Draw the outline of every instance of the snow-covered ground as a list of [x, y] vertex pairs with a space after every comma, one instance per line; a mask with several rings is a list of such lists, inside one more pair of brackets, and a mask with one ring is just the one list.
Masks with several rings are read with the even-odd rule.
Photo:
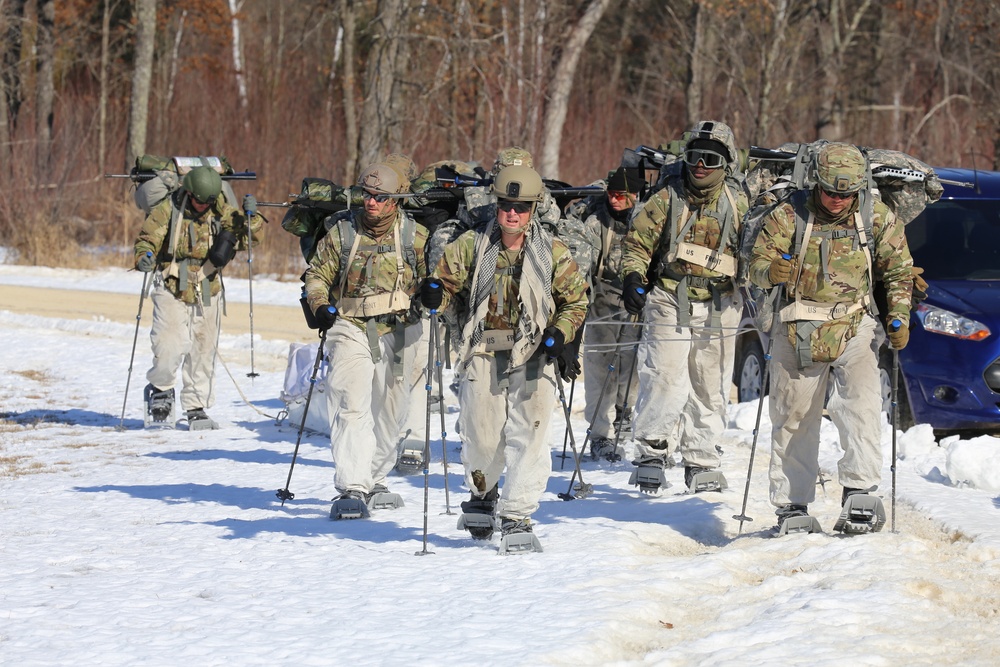
[[[476, 543], [456, 527], [456, 506], [464, 498], [453, 409], [447, 415], [447, 488], [437, 414], [433, 415], [426, 556], [423, 549], [424, 476], [393, 476], [391, 488], [405, 498], [404, 509], [375, 511], [369, 521], [330, 521], [333, 470], [329, 444], [324, 437], [304, 435], [289, 487], [296, 497], [282, 506], [274, 492], [286, 484], [297, 432], [287, 421], [276, 425], [289, 341], [255, 341], [258, 378], [250, 382], [247, 336], [222, 335], [217, 404], [210, 412], [224, 427], [212, 432], [143, 431], [140, 398], [149, 357], [147, 316], [141, 326], [122, 432], [118, 430], [135, 324], [46, 318], [0, 310], [0, 665], [243, 665], [599, 665], [997, 665], [1000, 657], [1000, 440], [991, 437], [937, 442], [922, 426], [898, 436], [895, 531], [847, 538], [830, 532], [839, 509], [836, 429], [825, 422], [821, 456], [829, 478], [811, 509], [828, 533], [772, 538], [773, 513], [766, 500], [767, 415], [758, 444], [743, 533], [732, 516], [741, 511], [756, 404], [732, 405], [723, 467], [731, 488], [723, 493], [683, 495], [680, 469], [667, 471], [674, 486], [657, 497], [642, 497], [627, 484], [631, 465], [583, 462], [584, 479], [596, 490], [590, 498], [563, 502], [573, 464], [560, 460], [565, 424], [558, 414], [552, 425], [553, 473], [534, 522], [545, 553], [500, 557], [493, 544]], [[0, 290], [10, 284], [137, 293], [141, 277], [119, 271], [69, 271], [0, 265]], [[254, 281], [255, 302], [295, 305], [297, 285]], [[891, 512], [888, 425], [882, 497]], [[587, 429], [575, 406], [573, 430], [580, 443]], [[240, 300], [246, 286], [230, 280], [229, 299]]]

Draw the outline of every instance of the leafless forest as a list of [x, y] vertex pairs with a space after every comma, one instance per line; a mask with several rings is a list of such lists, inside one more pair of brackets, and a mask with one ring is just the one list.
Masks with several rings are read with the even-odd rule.
[[[533, 152], [542, 175], [576, 184], [589, 182], [617, 164], [623, 148], [672, 140], [692, 121], [706, 116], [731, 123], [740, 144], [773, 147], [787, 141], [838, 140], [908, 152], [934, 165], [1000, 168], [1000, 5], [993, 0], [343, 0], [0, 0], [2, 47], [0, 111], [0, 242], [25, 263], [77, 266], [129, 263], [126, 252], [141, 222], [126, 179], [104, 179], [104, 173], [125, 173], [137, 154], [227, 156], [237, 170], [257, 171], [257, 182], [235, 184], [262, 200], [283, 201], [309, 175], [348, 183], [365, 164], [388, 152], [408, 153], [419, 166], [445, 158], [489, 163], [500, 147], [520, 144]], [[302, 270], [295, 239], [280, 229], [281, 210], [270, 208], [268, 233], [255, 258], [256, 271], [288, 276]]]

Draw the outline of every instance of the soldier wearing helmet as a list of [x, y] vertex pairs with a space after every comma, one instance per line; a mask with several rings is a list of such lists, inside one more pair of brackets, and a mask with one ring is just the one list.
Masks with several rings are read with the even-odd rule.
[[385, 479], [396, 463], [397, 436], [406, 417], [415, 345], [423, 330], [412, 301], [420, 282], [427, 274], [424, 249], [428, 233], [399, 206], [399, 196], [409, 190], [409, 171], [398, 164], [375, 163], [364, 169], [357, 180], [364, 206], [335, 213], [323, 222], [329, 232], [321, 239], [304, 277], [306, 298], [320, 328], [326, 331], [326, 350], [331, 363], [326, 382], [333, 458], [336, 466], [334, 485], [338, 492], [330, 518], [359, 518], [368, 516], [368, 504], [380, 505], [379, 494], [390, 497]]
[[[530, 516], [538, 507], [552, 464], [547, 438], [548, 426], [555, 407], [555, 368], [545, 360], [554, 360], [560, 374], [568, 378], [578, 371], [575, 360], [563, 355], [587, 313], [587, 286], [566, 246], [542, 227], [537, 210], [544, 193], [541, 177], [530, 167], [522, 164], [503, 167], [497, 172], [493, 185], [497, 213], [486, 225], [466, 232], [445, 247], [443, 257], [421, 288], [424, 307], [436, 310], [447, 308], [458, 293], [468, 293], [468, 308], [457, 314], [462, 330], [458, 364], [460, 417], [458, 426], [463, 438], [462, 457], [471, 498], [463, 504], [464, 513], [460, 525], [469, 529], [475, 539], [488, 539], [494, 532], [494, 509], [499, 516], [503, 537], [531, 532]], [[506, 467], [504, 486], [498, 497], [498, 482]]]
[[749, 208], [739, 175], [738, 157], [731, 128], [720, 121], [701, 121], [685, 134], [682, 165], [646, 203], [623, 242], [623, 303], [628, 312], [644, 319], [641, 351], [647, 360], [638, 367], [639, 386], [632, 432], [637, 444], [633, 483], [650, 494], [667, 485], [663, 469], [673, 464], [672, 449], [677, 446], [684, 466], [684, 483], [690, 491], [720, 490], [727, 485], [720, 471], [719, 441], [723, 434], [734, 351], [735, 330], [739, 322], [741, 301], [733, 286], [737, 270], [740, 220]]
[[[773, 428], [770, 473], [770, 500], [777, 510], [780, 525], [791, 517], [807, 517], [807, 507], [814, 499], [820, 429], [828, 380], [833, 379], [827, 411], [839, 431], [844, 455], [838, 466], [838, 478], [844, 489], [842, 499], [877, 488], [882, 469], [880, 376], [876, 352], [883, 336], [876, 317], [882, 316], [887, 324], [899, 320], [899, 328], [888, 327], [892, 346], [900, 350], [907, 342], [912, 280], [912, 261], [902, 226], [886, 206], [871, 195], [867, 157], [856, 147], [842, 143], [823, 144], [815, 158], [813, 188], [798, 192], [768, 215], [753, 248], [749, 271], [750, 280], [764, 289], [779, 285], [781, 325], [774, 334], [770, 379], [770, 412]], [[888, 313], [877, 314], [872, 299], [872, 286], [881, 279], [886, 284]]]
[[256, 214], [256, 201], [251, 194], [244, 198], [243, 212], [237, 210], [222, 194], [222, 181], [219, 172], [208, 166], [198, 166], [184, 174], [181, 188], [155, 206], [146, 217], [134, 246], [135, 265], [138, 270], [153, 273], [152, 296], [154, 311], [151, 333], [153, 365], [147, 373], [146, 399], [153, 421], [165, 423], [173, 412], [177, 371], [183, 367], [180, 400], [191, 430], [218, 427], [204, 411], [214, 403], [213, 381], [220, 316], [219, 303], [222, 284], [220, 272], [239, 250], [247, 250], [248, 228], [256, 246], [262, 227], [262, 218]]
[[[464, 191], [464, 201], [460, 203], [457, 215], [464, 228], [469, 229], [481, 224], [494, 220], [496, 215], [496, 202], [495, 187], [467, 187]], [[520, 167], [533, 168], [533, 160], [530, 152], [520, 147], [514, 146], [502, 149], [496, 157], [490, 175], [494, 179], [505, 167]], [[556, 230], [561, 216], [557, 203], [544, 185], [536, 208], [536, 218], [550, 231]]]

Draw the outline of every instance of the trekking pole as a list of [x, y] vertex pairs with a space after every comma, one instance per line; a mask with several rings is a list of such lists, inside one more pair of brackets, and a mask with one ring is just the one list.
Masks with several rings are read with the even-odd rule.
[[[633, 379], [637, 371], [638, 359], [638, 351], [636, 348], [632, 361], [622, 407], [621, 418], [621, 422], [616, 430], [614, 443], [615, 453], [617, 457], [618, 448], [621, 439], [622, 425], [630, 410], [629, 403]], [[632, 323], [638, 323], [640, 319], [640, 315], [632, 316]]]
[[[584, 483], [580, 466], [580, 458], [572, 431], [570, 411], [566, 400], [562, 377], [559, 372], [558, 364], [553, 362], [556, 366], [554, 373], [560, 399], [567, 424], [567, 430], [575, 461], [575, 468], [567, 492], [557, 495], [564, 500], [570, 500], [578, 498], [584, 498], [592, 492], [592, 485]], [[573, 483], [579, 475], [579, 483], [576, 490], [579, 495], [573, 495]], [[548, 338], [544, 343], [546, 347], [551, 347], [554, 343], [554, 338]]]
[[[565, 459], [569, 457], [566, 455], [569, 433], [568, 427], [564, 434], [564, 439], [562, 453], [559, 455], [561, 459], [560, 470], [564, 469]], [[576, 378], [572, 378], [571, 383], [569, 402], [570, 410], [572, 410], [572, 407], [574, 398]]]
[[[897, 405], [899, 366], [899, 351], [893, 347], [892, 351], [891, 404], [891, 452], [892, 456], [891, 467], [891, 532], [896, 533], [896, 475], [897, 453], [897, 436], [896, 432], [898, 415]], [[902, 322], [898, 319], [894, 319], [890, 326], [890, 331], [894, 332], [900, 329]]]
[[286, 500], [294, 499], [294, 493], [289, 491], [290, 482], [297, 457], [313, 393], [319, 368], [323, 357], [324, 350], [327, 333], [327, 329], [320, 329], [320, 340], [316, 356], [301, 420], [291, 463], [286, 482], [286, 486], [276, 492], [277, 497], [281, 500], [282, 507]]
[[[433, 333], [435, 340], [435, 348], [438, 356], [435, 362], [437, 376], [441, 433], [442, 453], [444, 476], [444, 485], [446, 501], [446, 515], [454, 515], [450, 508], [449, 477], [446, 437], [447, 437], [445, 421], [445, 409], [443, 391], [443, 378], [442, 349], [446, 355], [447, 351], [441, 338], [439, 327], [435, 327]], [[445, 337], [447, 334], [447, 330], [445, 330]]]
[[255, 371], [254, 338], [253, 299], [253, 268], [252, 264], [253, 258], [253, 247], [252, 228], [250, 220], [251, 213], [244, 208], [247, 224], [248, 244], [247, 257], [248, 275], [249, 299], [249, 318], [250, 340], [251, 372], [246, 375], [252, 379], [259, 376]]
[[[738, 534], [742, 533], [742, 526], [745, 521], [754, 521], [746, 515], [746, 510], [756, 447], [758, 438], [763, 406], [768, 384], [771, 359], [771, 353], [777, 327], [780, 318], [777, 306], [781, 290], [781, 285], [776, 285], [774, 291], [772, 306], [772, 321], [767, 348], [764, 357], [765, 362], [761, 380], [760, 393], [748, 466], [748, 470], [741, 513], [732, 517], [740, 522]], [[791, 255], [782, 254], [783, 259], [787, 260], [791, 259]]]
[[428, 348], [428, 357], [426, 369], [426, 383], [425, 387], [427, 392], [425, 415], [425, 445], [423, 455], [423, 472], [424, 482], [423, 505], [423, 541], [422, 550], [414, 554], [419, 556], [433, 554], [427, 547], [428, 525], [429, 483], [430, 437], [431, 407], [433, 395], [433, 386], [437, 320], [437, 309], [430, 309], [430, 327]]
[[[140, 293], [140, 298], [136, 318], [136, 323], [129, 365], [127, 374], [127, 378], [120, 422], [116, 430], [120, 431], [124, 431], [124, 419], [128, 394], [133, 366], [139, 328], [143, 304], [145, 298], [147, 282], [149, 274], [144, 271], [142, 287]], [[152, 257], [152, 253], [147, 250], [147, 257]]]

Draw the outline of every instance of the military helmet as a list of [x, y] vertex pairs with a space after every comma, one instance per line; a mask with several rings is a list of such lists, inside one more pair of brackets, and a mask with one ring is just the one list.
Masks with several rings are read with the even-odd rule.
[[816, 179], [823, 190], [836, 193], [848, 193], [857, 192], [865, 185], [867, 169], [866, 159], [862, 152], [855, 146], [844, 143], [828, 143], [821, 147], [816, 157]]
[[192, 169], [183, 177], [182, 186], [190, 197], [202, 204], [213, 203], [221, 193], [222, 183], [219, 173], [207, 166], [199, 166]]
[[533, 162], [531, 154], [526, 150], [516, 146], [503, 148], [498, 154], [493, 166], [492, 173], [496, 176], [503, 168], [513, 166], [524, 166], [529, 168], [533, 167]]
[[529, 202], [537, 202], [541, 201], [544, 187], [540, 176], [535, 170], [527, 166], [509, 166], [500, 170], [494, 179], [493, 190], [498, 199]]
[[709, 150], [716, 150], [723, 149], [723, 155], [727, 161], [727, 170], [731, 171], [737, 164], [738, 154], [733, 131], [728, 125], [720, 121], [708, 120], [699, 121], [689, 130], [683, 136], [685, 153], [690, 148], [705, 148]]
[[374, 163], [363, 170], [356, 184], [369, 192], [377, 194], [396, 194], [403, 191], [399, 172], [388, 165], [380, 163]]

